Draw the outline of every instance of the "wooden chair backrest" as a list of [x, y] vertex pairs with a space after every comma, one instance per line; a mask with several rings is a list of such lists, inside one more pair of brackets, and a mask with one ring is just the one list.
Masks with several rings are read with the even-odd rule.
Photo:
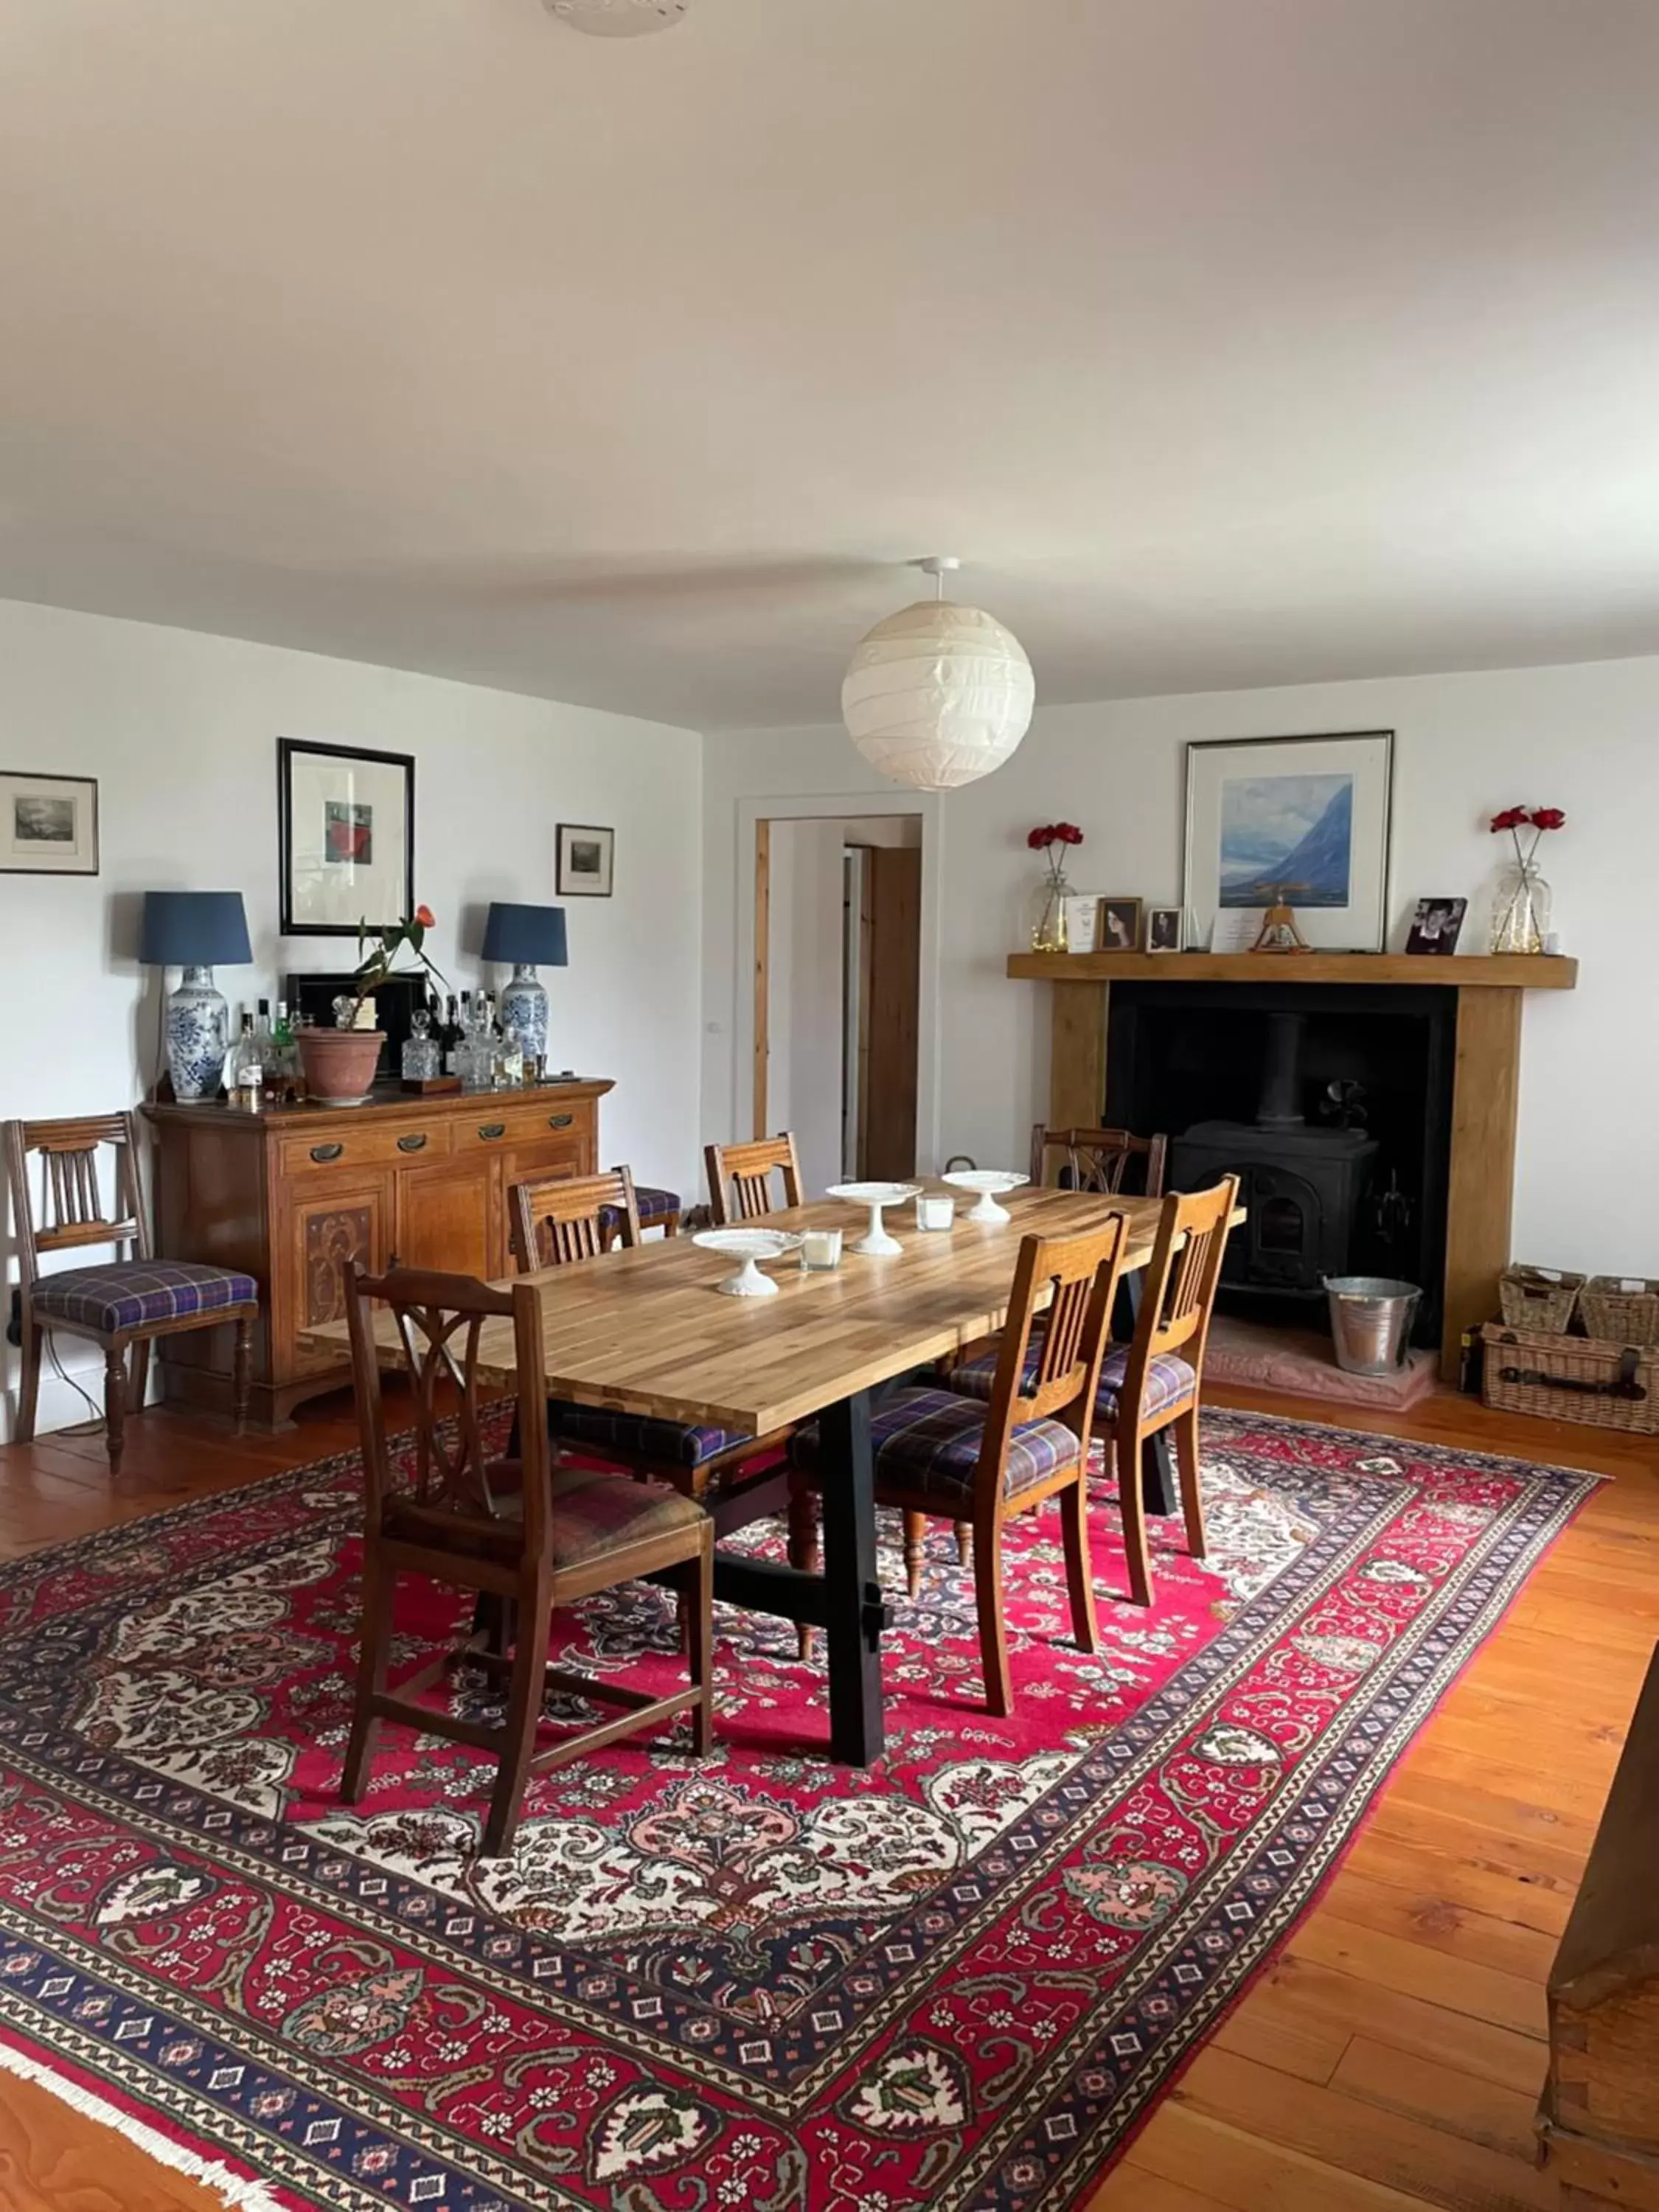
[[713, 1215], [717, 1226], [736, 1225], [775, 1211], [770, 1178], [775, 1170], [781, 1174], [785, 1207], [799, 1206], [803, 1201], [800, 1172], [793, 1134], [785, 1132], [774, 1138], [726, 1146], [709, 1144], [704, 1150]]
[[1144, 1195], [1155, 1198], [1164, 1195], [1168, 1139], [1163, 1133], [1144, 1138], [1123, 1128], [1049, 1128], [1040, 1123], [1032, 1128], [1031, 1182], [1040, 1186], [1048, 1182], [1051, 1165], [1056, 1180], [1069, 1173], [1069, 1188], [1112, 1195], [1121, 1194], [1129, 1164], [1138, 1158], [1145, 1160]]
[[515, 1184], [509, 1193], [509, 1219], [514, 1260], [520, 1273], [600, 1255], [605, 1249], [601, 1209], [611, 1208], [621, 1216], [621, 1242], [629, 1248], [641, 1241], [634, 1181], [629, 1167], [620, 1166], [603, 1175], [579, 1178], [550, 1179]]
[[1164, 1199], [1152, 1258], [1146, 1271], [1139, 1316], [1126, 1375], [1126, 1404], [1139, 1405], [1142, 1380], [1154, 1356], [1180, 1352], [1190, 1365], [1200, 1370], [1238, 1188], [1238, 1177], [1227, 1176], [1211, 1189], [1188, 1194], [1171, 1194]]
[[[1042, 1417], [1060, 1420], [1087, 1445], [1100, 1370], [1109, 1337], [1128, 1227], [1125, 1215], [1107, 1213], [1098, 1229], [1065, 1238], [1025, 1236], [1021, 1242], [988, 1407], [976, 1481], [1000, 1487], [1008, 1439], [1016, 1425]], [[1036, 1369], [1029, 1386], [1022, 1388], [1035, 1322], [1045, 1289], [1052, 1291], [1042, 1327]]]
[[[550, 1561], [549, 1447], [542, 1389], [543, 1332], [540, 1293], [528, 1282], [500, 1291], [469, 1277], [403, 1268], [371, 1277], [354, 1261], [348, 1269], [347, 1304], [355, 1395], [362, 1437], [370, 1538], [377, 1534], [393, 1500], [441, 1543], [447, 1523], [456, 1534], [500, 1534], [501, 1461], [486, 1449], [478, 1367], [480, 1338], [486, 1322], [507, 1320], [514, 1330], [514, 1367], [520, 1377], [520, 1462], [511, 1478], [512, 1494], [521, 1494], [525, 1556]], [[416, 1463], [413, 1495], [397, 1490], [392, 1477], [374, 1328], [377, 1300], [393, 1314], [412, 1389]], [[449, 1434], [446, 1384], [453, 1385], [454, 1434]]]
[[[106, 1115], [6, 1124], [6, 1146], [15, 1224], [25, 1282], [36, 1279], [38, 1254], [76, 1247], [125, 1245], [137, 1259], [151, 1256], [138, 1177], [135, 1124], [130, 1112]], [[113, 1152], [112, 1211], [106, 1214], [99, 1154], [106, 1146]], [[30, 1160], [40, 1159], [40, 1211], [37, 1217], [30, 1190]]]

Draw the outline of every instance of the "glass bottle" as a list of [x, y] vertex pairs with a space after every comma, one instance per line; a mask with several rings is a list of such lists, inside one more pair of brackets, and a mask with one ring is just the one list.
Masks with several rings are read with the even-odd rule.
[[241, 1018], [240, 1033], [227, 1062], [225, 1083], [232, 1104], [250, 1110], [257, 1110], [263, 1105], [264, 1070], [259, 1043], [255, 1033], [253, 1014], [244, 1010]]
[[270, 1079], [285, 1091], [299, 1079], [301, 1068], [297, 1043], [286, 1001], [277, 1000], [271, 1033]]
[[402, 1048], [401, 1071], [404, 1082], [426, 1081], [440, 1074], [441, 1053], [439, 1044], [432, 1034], [433, 1018], [430, 1010], [423, 1006], [411, 1013], [410, 1034]]
[[264, 997], [256, 1001], [257, 1011], [254, 1024], [254, 1040], [260, 1063], [263, 1077], [268, 1078], [275, 1071], [275, 1051], [270, 1023], [270, 1001]]
[[1550, 930], [1552, 894], [1534, 858], [1511, 860], [1500, 868], [1495, 886], [1489, 950], [1493, 954], [1542, 954]]

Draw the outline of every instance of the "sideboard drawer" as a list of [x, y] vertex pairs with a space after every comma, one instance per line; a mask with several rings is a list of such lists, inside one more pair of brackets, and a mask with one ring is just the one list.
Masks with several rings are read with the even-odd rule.
[[476, 1112], [458, 1116], [453, 1125], [456, 1150], [514, 1151], [564, 1139], [580, 1146], [589, 1140], [594, 1122], [591, 1107], [586, 1101], [573, 1101], [568, 1106], [506, 1104], [483, 1093], [476, 1099]]
[[279, 1148], [283, 1175], [292, 1177], [343, 1174], [369, 1167], [394, 1166], [401, 1163], [423, 1163], [448, 1157], [452, 1149], [450, 1124], [434, 1117], [430, 1120], [413, 1120], [405, 1124], [383, 1122], [340, 1133], [284, 1138]]

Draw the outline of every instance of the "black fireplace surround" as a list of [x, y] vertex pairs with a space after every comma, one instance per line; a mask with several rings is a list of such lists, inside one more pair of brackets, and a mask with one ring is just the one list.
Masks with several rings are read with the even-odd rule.
[[1236, 1172], [1249, 1218], [1231, 1241], [1222, 1279], [1228, 1306], [1258, 1317], [1307, 1318], [1323, 1305], [1327, 1274], [1370, 1273], [1404, 1278], [1424, 1288], [1413, 1340], [1433, 1346], [1440, 1335], [1457, 992], [1449, 987], [1311, 985], [1267, 981], [1245, 984], [1113, 982], [1109, 998], [1105, 1124], [1170, 1135], [1170, 1187], [1194, 1190]]

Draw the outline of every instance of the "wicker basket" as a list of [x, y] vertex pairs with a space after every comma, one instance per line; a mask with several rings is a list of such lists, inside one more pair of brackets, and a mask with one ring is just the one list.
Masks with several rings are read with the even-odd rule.
[[1510, 1328], [1548, 1333], [1564, 1333], [1569, 1328], [1585, 1277], [1582, 1274], [1513, 1264], [1504, 1270], [1500, 1279], [1500, 1302], [1503, 1321]]
[[1659, 1351], [1600, 1340], [1488, 1323], [1483, 1329], [1483, 1398], [1495, 1409], [1643, 1434], [1659, 1434]]
[[1589, 1336], [1632, 1346], [1659, 1344], [1659, 1281], [1599, 1275], [1591, 1277], [1580, 1295], [1580, 1313]]

